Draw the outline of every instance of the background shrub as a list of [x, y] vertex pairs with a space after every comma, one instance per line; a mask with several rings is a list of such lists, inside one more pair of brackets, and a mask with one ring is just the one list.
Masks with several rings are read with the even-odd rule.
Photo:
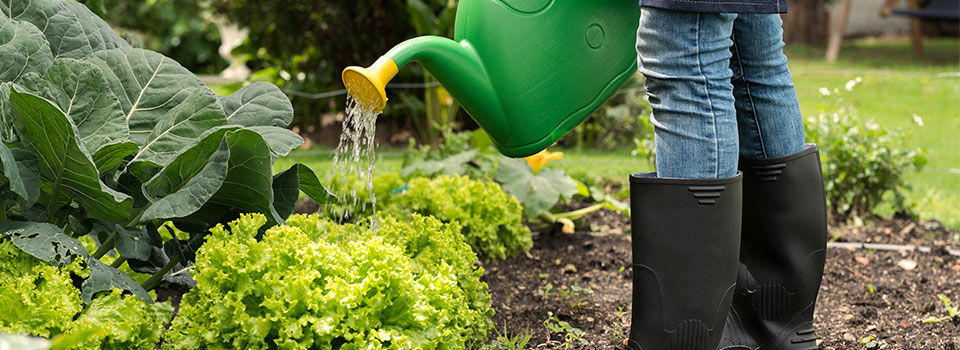
[[223, 345], [240, 348], [258, 348], [453, 349], [474, 347], [484, 341], [492, 326], [490, 300], [485, 283], [479, 281], [484, 271], [473, 264], [476, 258], [463, 241], [456, 224], [446, 225], [433, 218], [416, 216], [403, 222], [383, 216], [377, 234], [364, 225], [341, 225], [315, 215], [290, 217], [287, 225], [269, 228], [259, 242], [255, 237], [266, 222], [265, 216], [244, 215], [226, 227], [220, 226], [212, 230], [199, 252], [193, 272], [198, 285], [184, 296], [180, 311], [166, 335], [166, 349], [191, 349]]
[[[340, 72], [350, 65], [369, 65], [395, 45], [407, 39], [420, 35], [450, 36], [451, 32], [440, 28], [451, 28], [456, 1], [446, 0], [366, 0], [350, 1], [328, 0], [307, 1], [293, 0], [212, 0], [211, 5], [216, 13], [249, 30], [248, 40], [234, 51], [250, 58], [248, 65], [255, 71], [273, 72], [273, 82], [287, 90], [315, 93], [341, 89]], [[388, 105], [383, 114], [398, 117], [380, 119], [385, 123], [398, 125], [405, 129], [416, 129], [421, 139], [432, 139], [436, 120], [425, 117], [433, 114], [427, 109], [438, 108], [440, 104], [424, 94], [428, 91], [435, 94], [436, 90], [387, 89], [389, 99], [396, 102]], [[343, 107], [342, 98], [314, 99], [298, 95], [292, 95], [296, 113], [294, 124], [305, 130], [310, 126], [320, 127], [318, 115]], [[419, 65], [414, 64], [400, 71], [394, 82], [421, 83], [428, 80]], [[440, 16], [449, 7], [449, 14], [441, 21]]]
[[218, 74], [228, 66], [228, 62], [221, 57], [218, 51], [221, 44], [221, 36], [207, 2], [187, 0], [82, 0], [90, 9], [109, 23], [137, 47], [144, 48], [159, 52], [173, 59], [194, 73], [203, 74]]
[[561, 146], [582, 149], [608, 150], [630, 148], [634, 145], [634, 140], [652, 136], [647, 136], [648, 130], [643, 124], [638, 123], [638, 119], [648, 118], [651, 112], [643, 87], [644, 79], [641, 74], [635, 74], [631, 79], [583, 122], [556, 143]]
[[911, 206], [905, 202], [904, 192], [909, 189], [909, 184], [906, 180], [906, 175], [911, 172], [919, 171], [926, 162], [923, 148], [912, 148], [905, 146], [903, 135], [898, 129], [889, 133], [872, 120], [860, 121], [854, 109], [844, 107], [833, 113], [822, 112], [818, 116], [809, 118], [805, 124], [808, 141], [819, 145], [822, 158], [822, 167], [829, 210], [838, 218], [845, 219], [864, 216], [874, 213], [883, 202], [886, 194], [892, 195], [894, 210], [910, 212]]

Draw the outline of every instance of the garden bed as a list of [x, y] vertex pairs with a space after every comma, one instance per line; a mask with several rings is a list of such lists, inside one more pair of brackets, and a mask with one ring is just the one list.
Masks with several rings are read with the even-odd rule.
[[[948, 253], [947, 248], [957, 249], [956, 232], [934, 223], [899, 219], [875, 221], [864, 227], [835, 226], [829, 231], [841, 241], [874, 242], [931, 246], [930, 252], [871, 251], [828, 248], [824, 278], [819, 299], [815, 325], [824, 349], [869, 348], [867, 344], [872, 338], [878, 346], [893, 349], [917, 348], [944, 349], [960, 349], [960, 317], [933, 323], [923, 323], [926, 318], [947, 316], [947, 310], [938, 295], [947, 296], [956, 305], [960, 292], [959, 258]], [[620, 347], [630, 328], [631, 286], [631, 248], [627, 218], [608, 212], [589, 216], [579, 227], [586, 230], [592, 227], [600, 232], [579, 231], [571, 235], [547, 231], [536, 235], [530, 254], [485, 265], [486, 271], [484, 279], [490, 286], [495, 311], [494, 321], [500, 334], [528, 333], [532, 336], [527, 348], [565, 348], [565, 341], [574, 349], [611, 349]], [[556, 327], [562, 321], [583, 332], [580, 336], [585, 342], [548, 332], [545, 322]], [[899, 265], [909, 266], [910, 262], [917, 264], [908, 271]]]

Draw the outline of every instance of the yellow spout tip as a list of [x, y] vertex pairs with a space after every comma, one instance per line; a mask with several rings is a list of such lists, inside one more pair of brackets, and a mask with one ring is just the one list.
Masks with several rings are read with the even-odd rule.
[[385, 108], [387, 99], [385, 89], [378, 86], [377, 82], [373, 80], [373, 75], [365, 68], [353, 66], [345, 69], [342, 74], [342, 78], [344, 85], [348, 92], [354, 99], [358, 103], [376, 112], [380, 112]]
[[386, 106], [387, 98], [385, 90], [386, 84], [395, 76], [399, 69], [396, 64], [391, 58], [384, 56], [377, 60], [374, 64], [367, 68], [352, 66], [345, 69], [342, 73], [342, 79], [345, 87], [350, 95], [360, 104], [365, 108], [368, 108], [378, 113], [382, 111]]

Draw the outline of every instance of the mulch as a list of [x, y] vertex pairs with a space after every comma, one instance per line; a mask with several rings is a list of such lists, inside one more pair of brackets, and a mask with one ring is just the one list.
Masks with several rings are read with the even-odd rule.
[[[823, 349], [960, 349], [960, 317], [949, 318], [946, 306], [937, 296], [942, 295], [950, 299], [954, 308], [960, 303], [960, 257], [949, 254], [948, 249], [960, 249], [960, 233], [943, 227], [934, 221], [917, 222], [907, 218], [886, 219], [874, 218], [862, 226], [832, 225], [830, 231], [836, 242], [869, 242], [929, 247], [928, 251], [895, 251], [835, 248], [828, 249], [826, 266], [815, 317], [815, 327]], [[526, 254], [485, 265], [484, 279], [490, 286], [498, 331], [493, 334], [528, 334], [531, 338], [526, 348], [549, 349], [620, 349], [630, 330], [631, 291], [631, 255], [628, 217], [615, 212], [603, 211], [584, 217], [575, 234], [564, 234], [553, 228], [535, 234], [534, 247]], [[578, 332], [551, 332], [546, 325], [557, 326], [561, 321], [583, 332], [577, 336], [567, 336]], [[938, 322], [923, 322], [932, 318], [945, 318]]]

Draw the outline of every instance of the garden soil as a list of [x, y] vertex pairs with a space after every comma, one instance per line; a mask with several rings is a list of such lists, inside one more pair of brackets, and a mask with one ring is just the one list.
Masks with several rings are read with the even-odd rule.
[[[833, 241], [923, 246], [925, 251], [895, 251], [837, 248], [828, 248], [826, 265], [815, 317], [815, 327], [822, 349], [927, 349], [960, 350], [960, 316], [949, 317], [947, 306], [938, 296], [947, 297], [955, 308], [960, 306], [960, 257], [950, 254], [960, 248], [960, 232], [945, 228], [935, 221], [916, 221], [906, 218], [885, 219], [875, 218], [859, 225], [831, 224], [829, 229]], [[504, 336], [530, 335], [526, 349], [622, 349], [630, 328], [631, 296], [631, 254], [628, 217], [615, 211], [601, 210], [580, 219], [575, 234], [560, 233], [559, 228], [534, 225], [534, 246], [530, 251], [517, 257], [486, 264], [483, 279], [490, 287], [497, 331], [491, 334], [491, 340]], [[183, 291], [170, 289], [158, 291], [159, 300], [172, 299], [176, 308]], [[314, 213], [319, 208], [311, 200], [298, 202], [296, 213]], [[573, 203], [568, 209], [583, 207], [588, 203]], [[550, 331], [548, 326], [568, 332]], [[923, 322], [930, 319], [941, 319], [937, 322]]]
[[[831, 225], [830, 231], [836, 241], [923, 245], [930, 248], [929, 252], [913, 251], [885, 251], [839, 248], [828, 248], [825, 271], [817, 306], [815, 325], [823, 349], [960, 349], [960, 316], [950, 318], [945, 304], [937, 296], [942, 295], [950, 299], [955, 307], [960, 303], [960, 257], [949, 254], [948, 249], [957, 249], [960, 233], [946, 229], [935, 222], [916, 222], [905, 219], [876, 219], [859, 226]], [[552, 228], [536, 234], [534, 247], [525, 255], [485, 265], [484, 279], [491, 288], [497, 330], [490, 339], [503, 335], [530, 334], [528, 349], [622, 349], [630, 328], [631, 296], [631, 255], [628, 219], [623, 215], [607, 211], [593, 214], [583, 219], [575, 234], [564, 234]], [[550, 331], [548, 325], [568, 332]], [[930, 318], [943, 319], [938, 322], [923, 322]]]

